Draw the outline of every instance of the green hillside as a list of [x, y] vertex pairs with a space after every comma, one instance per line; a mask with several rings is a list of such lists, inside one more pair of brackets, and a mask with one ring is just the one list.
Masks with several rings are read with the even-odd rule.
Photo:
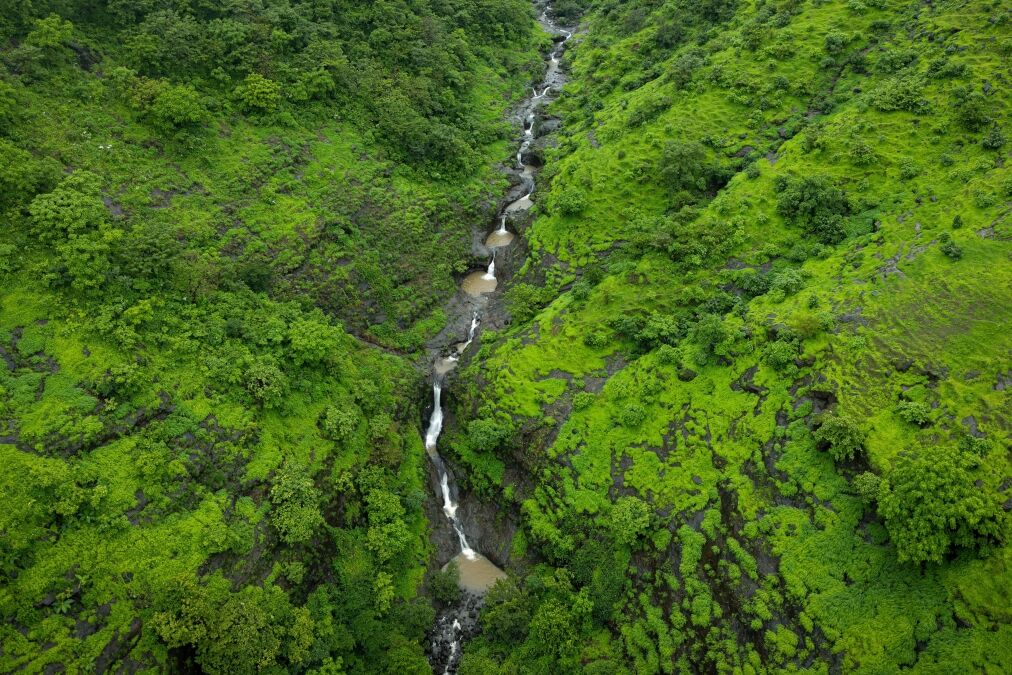
[[0, 672], [443, 673], [433, 655], [437, 624], [472, 611], [442, 566], [440, 496], [423, 439], [437, 335], [472, 316], [458, 289], [462, 276], [489, 264], [479, 244], [517, 180], [518, 105], [542, 77], [553, 38], [536, 19], [544, 11], [576, 32], [561, 58], [568, 82], [533, 127], [529, 161], [540, 163], [532, 212], [508, 220], [519, 237], [499, 259], [498, 290], [481, 309], [481, 329], [442, 390], [446, 419], [438, 446], [459, 487], [460, 522], [510, 542], [508, 559], [482, 550], [510, 575], [492, 587], [452, 669], [463, 675], [722, 673], [1012, 672], [1012, 9], [1007, 2], [962, 0], [510, 0], [0, 0]]
[[[1012, 14], [1002, 2], [591, 2], [579, 43], [570, 52], [573, 79], [553, 111], [564, 120], [557, 151], [547, 153], [550, 185], [525, 236], [534, 249], [525, 274], [506, 294], [516, 322], [504, 333], [483, 335], [481, 353], [466, 374], [457, 443], [474, 487], [495, 495], [500, 466], [523, 466], [523, 479], [506, 488], [524, 528], [514, 544], [531, 564], [515, 587], [495, 596], [484, 614], [485, 633], [466, 649], [462, 672], [869, 672], [1005, 672], [1012, 667], [1009, 412], [1012, 175], [1010, 171]], [[480, 432], [491, 424], [501, 431], [492, 443]]]

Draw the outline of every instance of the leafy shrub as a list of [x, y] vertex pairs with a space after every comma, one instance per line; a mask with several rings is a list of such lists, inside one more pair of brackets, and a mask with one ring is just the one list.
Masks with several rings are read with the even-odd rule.
[[876, 162], [877, 157], [872, 147], [867, 143], [863, 141], [857, 141], [849, 145], [848, 153], [851, 162], [858, 166], [868, 166]]
[[699, 356], [703, 363], [720, 351], [722, 346], [732, 339], [732, 334], [725, 325], [721, 317], [714, 314], [707, 314], [700, 318], [689, 331], [689, 337], [700, 349]]
[[816, 440], [823, 448], [828, 450], [834, 461], [838, 462], [854, 460], [864, 453], [865, 433], [852, 418], [838, 413], [824, 416], [820, 425], [814, 435]]
[[524, 323], [532, 319], [551, 298], [551, 289], [524, 282], [512, 285], [506, 292], [506, 300], [508, 309], [514, 321]]
[[871, 105], [881, 111], [906, 111], [918, 114], [927, 112], [929, 108], [929, 103], [923, 95], [924, 82], [921, 78], [913, 75], [906, 75], [889, 78], [873, 90], [869, 96]]
[[133, 105], [138, 109], [160, 130], [167, 132], [182, 128], [195, 127], [209, 119], [209, 113], [199, 93], [190, 85], [174, 85], [164, 80], [141, 78], [137, 78], [134, 84], [131, 97]]
[[900, 165], [900, 178], [903, 180], [910, 180], [921, 174], [921, 169], [917, 163], [910, 159], [904, 159]]
[[460, 599], [461, 591], [459, 584], [460, 574], [459, 566], [455, 560], [451, 560], [442, 570], [438, 571], [432, 575], [429, 581], [429, 589], [432, 595], [436, 600], [445, 604], [454, 604]]
[[108, 219], [108, 212], [101, 198], [100, 181], [99, 177], [89, 171], [76, 171], [62, 180], [52, 192], [36, 196], [28, 206], [33, 230], [42, 242], [52, 244], [63, 241], [69, 237], [83, 234], [95, 230]]
[[51, 158], [37, 159], [30, 153], [16, 146], [6, 139], [0, 137], [0, 210], [15, 207], [21, 208], [39, 194], [51, 189], [61, 178], [60, 164]]
[[669, 74], [674, 86], [678, 89], [683, 89], [690, 84], [696, 71], [704, 64], [704, 58], [701, 53], [695, 50], [691, 50], [681, 54], [678, 58], [675, 59], [670, 68]]
[[642, 500], [633, 496], [623, 496], [613, 505], [609, 515], [610, 528], [615, 540], [626, 545], [633, 545], [639, 537], [644, 534], [650, 524], [651, 516], [650, 506]]
[[358, 426], [359, 418], [357, 411], [352, 408], [329, 406], [326, 410], [321, 423], [321, 427], [326, 437], [332, 440], [340, 442], [350, 438]]
[[766, 345], [763, 352], [763, 361], [775, 370], [780, 371], [786, 371], [794, 367], [794, 362], [798, 355], [799, 351], [799, 347], [796, 341], [790, 340], [776, 340]]
[[714, 172], [713, 166], [709, 163], [705, 147], [701, 143], [693, 141], [670, 141], [665, 147], [661, 156], [658, 168], [660, 178], [663, 183], [674, 190], [705, 190]]
[[291, 353], [294, 361], [299, 364], [318, 364], [333, 361], [338, 353], [342, 335], [341, 329], [311, 320], [300, 320], [295, 322], [290, 326], [288, 336]]
[[979, 91], [970, 91], [966, 88], [960, 88], [954, 94], [954, 107], [955, 117], [959, 124], [969, 131], [974, 132], [979, 131], [992, 122], [990, 101]]
[[976, 548], [991, 543], [1002, 543], [1007, 536], [1000, 496], [994, 490], [977, 487], [974, 469], [980, 460], [947, 446], [926, 446], [917, 453], [902, 453], [895, 467], [885, 480], [880, 492], [878, 511], [883, 518], [900, 561], [923, 562], [940, 562], [952, 547]]
[[256, 111], [269, 112], [275, 110], [281, 102], [282, 98], [280, 83], [266, 78], [258, 73], [253, 72], [247, 75], [244, 81], [236, 88], [235, 93], [243, 108], [248, 111]]
[[893, 73], [913, 64], [917, 61], [918, 55], [917, 50], [910, 48], [903, 48], [892, 46], [884, 49], [879, 56], [876, 62], [875, 67], [876, 72], [886, 74]]
[[633, 428], [640, 426], [647, 417], [647, 411], [640, 405], [636, 403], [630, 403], [622, 410], [620, 416], [621, 424], [626, 427]]
[[1006, 139], [999, 126], [995, 123], [991, 128], [987, 135], [982, 139], [981, 144], [985, 149], [995, 151], [1000, 149], [1005, 145]]
[[254, 399], [266, 408], [274, 408], [280, 405], [288, 391], [289, 383], [287, 377], [270, 357], [260, 357], [247, 366], [245, 377], [245, 386]]
[[577, 392], [573, 398], [573, 409], [579, 411], [589, 408], [593, 403], [596, 398], [595, 394], [588, 392]]
[[316, 531], [323, 523], [323, 517], [318, 508], [320, 494], [303, 468], [290, 463], [278, 471], [270, 492], [271, 510], [271, 521], [283, 541], [290, 545], [308, 542]]
[[643, 327], [637, 332], [636, 339], [641, 346], [648, 350], [653, 349], [662, 344], [677, 345], [678, 341], [685, 335], [686, 330], [682, 321], [676, 316], [653, 312], [647, 319]]
[[939, 238], [940, 240], [940, 250], [945, 256], [952, 260], [960, 260], [963, 256], [963, 250], [951, 237], [948, 233], [942, 233]]
[[801, 271], [793, 268], [787, 268], [776, 273], [771, 276], [770, 285], [770, 293], [772, 297], [775, 293], [774, 301], [778, 302], [791, 295], [795, 294], [803, 288], [805, 279]]
[[909, 401], [901, 401], [896, 407], [896, 412], [899, 417], [906, 422], [919, 426], [926, 426], [930, 421], [931, 408], [926, 404], [921, 402]]
[[629, 115], [628, 124], [631, 127], [638, 127], [656, 118], [671, 107], [673, 102], [670, 97], [663, 96], [648, 99], [639, 104]]
[[852, 486], [859, 497], [867, 504], [872, 504], [877, 501], [882, 481], [879, 476], [871, 472], [864, 472], [854, 477], [852, 482]]
[[494, 452], [505, 446], [511, 441], [514, 431], [512, 424], [505, 420], [485, 418], [470, 421], [467, 428], [468, 432], [467, 440], [470, 448], [478, 452]]
[[551, 197], [553, 210], [564, 216], [575, 216], [580, 214], [586, 209], [587, 203], [587, 198], [586, 193], [579, 189], [571, 186], [566, 186], [565, 188], [555, 191]]
[[835, 55], [842, 53], [851, 39], [851, 36], [840, 31], [831, 31], [824, 37], [824, 47], [827, 53]]

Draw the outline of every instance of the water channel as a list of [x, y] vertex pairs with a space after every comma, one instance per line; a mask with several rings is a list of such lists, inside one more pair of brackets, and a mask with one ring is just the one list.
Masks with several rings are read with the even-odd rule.
[[455, 673], [460, 655], [461, 640], [466, 637], [465, 624], [476, 615], [475, 607], [486, 590], [506, 574], [491, 561], [470, 545], [462, 520], [458, 516], [458, 493], [452, 473], [439, 453], [438, 444], [443, 425], [444, 416], [442, 396], [447, 374], [455, 368], [460, 358], [477, 336], [480, 329], [483, 308], [487, 307], [488, 296], [498, 289], [496, 274], [496, 252], [513, 244], [517, 235], [508, 228], [511, 215], [529, 210], [532, 206], [538, 167], [525, 159], [534, 139], [534, 128], [542, 108], [549, 103], [564, 83], [564, 76], [560, 68], [562, 54], [573, 33], [555, 24], [550, 4], [543, 4], [538, 21], [548, 33], [556, 37], [554, 45], [547, 57], [548, 62], [544, 79], [519, 106], [516, 113], [524, 131], [515, 158], [525, 194], [504, 207], [499, 214], [496, 228], [487, 235], [484, 244], [491, 253], [487, 268], [470, 273], [462, 280], [461, 291], [474, 301], [466, 306], [474, 307], [466, 338], [436, 356], [432, 370], [432, 388], [433, 406], [425, 436], [426, 450], [438, 476], [443, 513], [456, 533], [460, 551], [453, 559], [460, 571], [460, 584], [466, 599], [456, 614], [448, 613], [440, 617], [434, 632], [430, 652], [431, 662], [445, 673]]

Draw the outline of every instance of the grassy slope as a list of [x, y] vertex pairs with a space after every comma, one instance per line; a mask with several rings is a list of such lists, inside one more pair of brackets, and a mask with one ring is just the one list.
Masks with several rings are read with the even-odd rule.
[[[994, 83], [994, 116], [1009, 130], [1008, 24], [993, 25], [986, 3], [890, 3], [858, 12], [846, 3], [801, 4], [785, 27], [768, 29], [757, 51], [740, 48], [737, 29], [755, 14], [757, 7], [743, 3], [730, 23], [702, 46], [710, 60], [681, 91], [665, 75], [651, 80], [642, 70], [670, 71], [678, 52], [657, 63], [642, 54], [652, 39], [654, 22], [628, 37], [615, 36], [599, 12], [589, 14], [589, 33], [571, 55], [574, 78], [559, 108], [569, 131], [547, 169], [555, 177], [546, 203], [575, 184], [587, 193], [586, 206], [578, 216], [542, 213], [527, 234], [556, 286], [578, 278], [578, 270], [604, 254], [610, 274], [582, 300], [565, 291], [533, 320], [487, 343], [470, 374], [482, 385], [471, 399], [471, 415], [513, 414], [534, 444], [540, 473], [522, 505], [528, 534], [558, 560], [579, 545], [564, 523], [587, 517], [604, 520], [616, 497], [633, 493], [651, 502], [655, 534], [631, 569], [613, 654], [624, 652], [635, 673], [656, 670], [656, 644], [671, 644], [657, 630], [644, 646], [625, 630], [650, 614], [639, 591], [674, 624], [675, 657], [701, 663], [705, 627], [739, 620], [738, 647], [711, 647], [711, 663], [787, 665], [831, 662], [868, 672], [887, 672], [903, 664], [944, 671], [956, 663], [993, 672], [1011, 668], [1012, 546], [978, 559], [969, 553], [924, 569], [898, 563], [882, 526], [850, 488], [851, 469], [837, 470], [811, 439], [812, 385], [835, 392], [840, 408], [868, 427], [868, 465], [887, 476], [899, 451], [952, 440], [966, 432], [970, 415], [994, 445], [987, 461], [996, 476], [1008, 476], [1009, 394], [995, 385], [1010, 366], [1009, 204], [1012, 175], [1004, 165], [1008, 146], [995, 154], [959, 126], [950, 111], [951, 79], [927, 79], [921, 92], [930, 104], [928, 113], [882, 112], [869, 105], [867, 96], [889, 78], [874, 68], [886, 48], [917, 50], [916, 73], [946, 52], [969, 67], [965, 84]], [[695, 222], [733, 222], [740, 233], [729, 266], [763, 269], [801, 268], [804, 289], [784, 299], [762, 295], [726, 323], [749, 329], [725, 349], [725, 364], [697, 365], [692, 346], [638, 356], [605, 326], [617, 316], [692, 309], [724, 283], [722, 263], [687, 269], [654, 252], [639, 258], [607, 253], [668, 207], [665, 189], [653, 178], [663, 145], [669, 138], [707, 140], [712, 156], [730, 161], [741, 150], [756, 160], [758, 178], [739, 172], [702, 210]], [[830, 175], [856, 203], [847, 241], [798, 266], [785, 256], [805, 236], [776, 213], [775, 175]], [[768, 325], [808, 326], [823, 325], [803, 340], [800, 365], [776, 372], [761, 359]], [[669, 535], [713, 509], [720, 526], [707, 539], [719, 548], [716, 557], [685, 568], [681, 545]], [[870, 73], [823, 66], [825, 35], [834, 30], [851, 35], [847, 51], [865, 53]], [[924, 429], [902, 422], [893, 411], [903, 391], [932, 405], [931, 424]], [[588, 129], [582, 96], [603, 80], [611, 84]], [[641, 127], [629, 124], [635, 111], [666, 95], [671, 101]], [[728, 551], [733, 537], [760, 562], [752, 582], [736, 568], [754, 566]], [[949, 231], [966, 255], [955, 263], [939, 252], [939, 234]], [[823, 124], [821, 148], [804, 151], [804, 122]], [[569, 411], [579, 391], [595, 391], [608, 380], [585, 409]], [[857, 165], [853, 147], [869, 145], [875, 158]], [[645, 409], [643, 422], [623, 423], [630, 406]], [[837, 103], [826, 115], [812, 102], [821, 96]], [[583, 339], [592, 332], [611, 337], [591, 347]], [[904, 162], [916, 165], [916, 176], [900, 178]], [[688, 383], [677, 378], [684, 367], [699, 373]], [[784, 596], [762, 609], [764, 593]], [[965, 221], [963, 229], [949, 229], [955, 213]], [[885, 31], [870, 28], [877, 19], [891, 22]], [[741, 391], [742, 377], [762, 389]], [[602, 658], [588, 646], [584, 659]]]

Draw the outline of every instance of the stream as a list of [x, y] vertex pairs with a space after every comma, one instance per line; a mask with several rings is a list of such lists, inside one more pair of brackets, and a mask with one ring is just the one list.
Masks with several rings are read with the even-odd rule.
[[511, 245], [517, 235], [508, 229], [511, 214], [528, 211], [532, 206], [537, 166], [524, 159], [535, 138], [534, 129], [541, 108], [551, 101], [565, 81], [560, 65], [561, 57], [572, 32], [559, 27], [550, 15], [552, 6], [546, 2], [540, 9], [539, 22], [546, 31], [555, 37], [555, 43], [547, 58], [548, 64], [543, 80], [518, 107], [515, 113], [524, 131], [515, 158], [525, 194], [505, 206], [500, 212], [496, 228], [487, 235], [484, 245], [491, 253], [487, 268], [470, 273], [462, 281], [460, 290], [469, 301], [458, 305], [471, 310], [471, 319], [466, 338], [447, 349], [434, 350], [432, 372], [432, 409], [425, 436], [425, 447], [437, 475], [443, 514], [457, 536], [460, 551], [453, 559], [460, 571], [461, 602], [438, 616], [429, 647], [429, 656], [434, 672], [456, 673], [463, 641], [477, 633], [477, 614], [484, 594], [491, 585], [507, 574], [470, 545], [463, 521], [458, 514], [458, 491], [451, 469], [439, 454], [438, 443], [444, 420], [442, 397], [447, 375], [456, 367], [461, 357], [479, 334], [483, 310], [488, 307], [489, 297], [499, 287], [496, 275], [496, 252]]

